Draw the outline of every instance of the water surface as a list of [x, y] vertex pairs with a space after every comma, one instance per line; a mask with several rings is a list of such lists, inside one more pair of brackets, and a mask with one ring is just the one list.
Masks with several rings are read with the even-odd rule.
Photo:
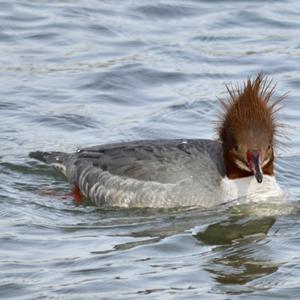
[[[0, 120], [0, 299], [256, 299], [296, 299], [300, 291], [300, 247], [299, 198], [300, 140], [299, 136], [300, 52], [300, 4], [297, 0], [281, 1], [198, 1], [194, 0], [122, 1], [107, 0], [47, 1], [0, 1], [0, 73], [1, 77]], [[28, 151], [47, 150], [73, 151], [78, 148], [103, 143], [141, 139], [164, 138], [215, 138], [214, 122], [219, 111], [217, 97], [226, 97], [225, 84], [242, 81], [262, 70], [277, 81], [277, 96], [289, 92], [280, 115], [280, 121], [288, 125], [283, 132], [284, 144], [277, 152], [276, 168], [278, 181], [287, 194], [285, 203], [248, 204], [238, 207], [231, 205], [219, 207], [206, 211], [199, 210], [99, 209], [87, 203], [83, 205], [77, 204], [70, 194], [70, 186], [57, 172], [28, 158]]]

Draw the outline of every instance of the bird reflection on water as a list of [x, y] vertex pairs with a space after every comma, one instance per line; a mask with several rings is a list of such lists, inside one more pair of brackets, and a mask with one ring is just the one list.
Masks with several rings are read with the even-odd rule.
[[196, 233], [194, 237], [198, 240], [206, 244], [218, 246], [214, 250], [214, 257], [207, 264], [206, 269], [219, 284], [238, 284], [243, 285], [253, 280], [273, 273], [277, 271], [279, 263], [265, 256], [265, 253], [257, 254], [256, 245], [265, 243], [268, 232], [275, 222], [277, 218], [268, 216], [264, 217], [234, 216], [227, 220], [209, 225], [204, 231]]

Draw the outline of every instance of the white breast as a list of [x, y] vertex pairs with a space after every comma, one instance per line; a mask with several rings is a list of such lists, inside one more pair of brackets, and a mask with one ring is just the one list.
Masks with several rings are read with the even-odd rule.
[[263, 175], [263, 183], [258, 183], [255, 177], [253, 176], [237, 179], [229, 179], [226, 177], [222, 180], [221, 185], [221, 192], [224, 203], [230, 201], [237, 199], [243, 199], [243, 203], [246, 200], [257, 202], [279, 199], [283, 198], [283, 192], [277, 183], [274, 176]]

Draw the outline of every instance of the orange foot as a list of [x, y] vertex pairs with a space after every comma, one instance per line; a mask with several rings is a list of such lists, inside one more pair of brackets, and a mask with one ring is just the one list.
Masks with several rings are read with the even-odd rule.
[[80, 190], [78, 186], [76, 185], [73, 189], [71, 193], [69, 193], [69, 197], [70, 195], [74, 200], [76, 204], [83, 204], [84, 200], [83, 195], [82, 195]]
[[49, 189], [41, 188], [36, 190], [36, 193], [41, 196], [49, 196], [54, 197], [58, 199], [66, 200], [67, 199], [71, 200], [72, 199], [76, 204], [80, 204], [79, 205], [84, 203], [84, 198], [80, 191], [79, 187], [77, 186], [75, 186], [71, 192], [67, 194], [60, 192], [55, 191], [51, 189]]

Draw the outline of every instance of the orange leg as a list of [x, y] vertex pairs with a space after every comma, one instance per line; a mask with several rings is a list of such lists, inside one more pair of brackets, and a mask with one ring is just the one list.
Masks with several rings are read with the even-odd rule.
[[82, 195], [80, 190], [78, 186], [76, 185], [73, 189], [71, 193], [69, 194], [72, 198], [73, 196], [74, 201], [78, 204], [83, 204], [84, 200], [83, 195]]
[[64, 194], [62, 196], [61, 192], [53, 191], [55, 190], [42, 188], [36, 190], [36, 193], [41, 196], [49, 196], [54, 197], [58, 199], [64, 199], [62, 200], [68, 199], [73, 200], [76, 204], [80, 204], [79, 205], [84, 203], [84, 198], [80, 191], [79, 187], [77, 186], [75, 186], [70, 193]]

